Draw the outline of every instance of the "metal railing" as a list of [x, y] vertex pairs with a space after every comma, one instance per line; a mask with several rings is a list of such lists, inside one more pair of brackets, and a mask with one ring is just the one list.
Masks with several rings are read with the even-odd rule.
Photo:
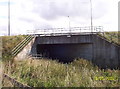
[[32, 35], [28, 35], [25, 39], [18, 44], [12, 51], [12, 56], [16, 56], [28, 43], [34, 38]]
[[103, 33], [104, 31], [103, 32], [103, 27], [101, 26], [93, 26], [92, 28], [94, 29], [91, 30], [91, 26], [86, 26], [88, 27], [71, 27], [70, 29], [68, 28], [55, 28], [43, 29], [29, 30], [28, 29], [27, 34], [34, 35], [46, 36], [50, 35], [49, 36], [64, 35], [68, 35], [79, 34], [89, 34], [93, 33], [91, 34], [97, 33], [101, 33], [99, 32]]

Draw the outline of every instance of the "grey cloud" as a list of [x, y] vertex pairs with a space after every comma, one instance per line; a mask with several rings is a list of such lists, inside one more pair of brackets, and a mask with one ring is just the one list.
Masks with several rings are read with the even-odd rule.
[[30, 23], [36, 22], [34, 19], [30, 18], [28, 18], [20, 17], [19, 20], [24, 21]]
[[42, 21], [37, 21], [31, 18], [32, 19], [28, 18], [21, 17], [20, 19], [19, 17], [19, 20], [24, 21], [28, 23], [29, 23], [33, 24], [35, 29], [39, 29], [39, 28], [43, 29], [48, 28], [52, 28], [51, 25], [50, 25], [46, 22], [44, 21], [40, 22]]
[[[45, 19], [50, 20], [56, 19], [61, 16], [65, 16], [66, 18], [66, 16], [77, 17], [84, 17], [82, 18], [86, 19], [90, 18], [90, 4], [89, 0], [66, 0], [62, 1], [58, 0], [34, 0], [33, 2], [35, 6], [34, 7], [33, 12], [37, 13], [38, 14]], [[105, 14], [106, 12], [106, 7], [103, 1], [98, 0], [94, 1], [96, 0], [93, 0], [94, 4], [96, 4], [93, 10], [94, 11], [93, 14], [95, 15], [93, 15], [95, 19], [98, 18], [99, 18]]]
[[106, 6], [108, 5], [106, 4], [109, 4], [102, 1], [97, 1], [99, 2], [96, 2], [94, 7], [93, 8], [93, 16], [96, 20], [97, 19], [103, 16], [108, 12], [106, 11], [110, 8]]
[[[89, 7], [89, 2], [84, 4], [81, 0], [69, 0], [62, 2], [64, 1], [60, 2], [59, 0], [55, 1], [55, 0], [54, 1], [50, 0], [52, 1], [47, 0], [43, 1], [39, 0], [40, 1], [36, 0], [34, 1], [35, 5], [34, 12], [39, 14], [41, 16], [46, 19], [50, 19], [49, 20], [58, 18], [60, 16], [66, 16], [64, 17], [69, 16], [75, 17], [78, 16], [82, 16], [89, 17], [88, 12], [89, 14], [89, 9], [88, 5]], [[82, 1], [85, 2], [87, 2], [87, 0]]]
[[38, 23], [34, 25], [34, 28], [37, 29], [45, 29], [52, 28], [52, 26], [47, 23], [39, 23], [38, 25]]

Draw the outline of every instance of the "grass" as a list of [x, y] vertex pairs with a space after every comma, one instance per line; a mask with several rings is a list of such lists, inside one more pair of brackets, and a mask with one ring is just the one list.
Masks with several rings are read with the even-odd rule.
[[[2, 39], [2, 49], [0, 48], [0, 52], [2, 52], [2, 60], [0, 59], [0, 66], [4, 64], [4, 66], [9, 66], [13, 62], [13, 58], [12, 58], [11, 51], [20, 41], [22, 41], [26, 36], [25, 35], [17, 35], [17, 36], [1, 36], [0, 39]], [[11, 86], [12, 87], [13, 86], [11, 82], [9, 82], [7, 79], [3, 79], [3, 86], [10, 87]], [[3, 66], [2, 67], [0, 67], [0, 78], [3, 78], [1, 77], [2, 71], [3, 71], [3, 68], [2, 68]]]
[[99, 87], [118, 87], [120, 84], [120, 75], [119, 77], [120, 70], [115, 70], [105, 69], [107, 70], [102, 69], [102, 70], [97, 67], [98, 66], [92, 66], [94, 65], [90, 62], [86, 60], [82, 59], [78, 59], [68, 64], [63, 64], [58, 62], [54, 60], [45, 59], [41, 59], [37, 60], [29, 59], [30, 60], [19, 61], [15, 61], [13, 65], [9, 67], [7, 67], [11, 69], [8, 69], [9, 75], [10, 73], [12, 77], [16, 78], [16, 79], [24, 84], [26, 84], [33, 87]]
[[105, 32], [104, 35], [105, 38], [111, 42], [113, 42], [120, 45], [120, 39], [119, 41], [120, 37], [120, 32]]
[[[9, 36], [4, 36], [2, 37], [3, 41], [3, 45], [2, 52], [4, 64], [5, 67], [4, 72], [8, 74], [17, 80], [21, 82], [30, 86], [39, 87], [99, 87], [118, 87], [120, 84], [120, 75], [119, 77], [120, 70], [112, 70], [108, 69], [104, 70], [105, 69], [100, 69], [96, 66], [92, 66], [94, 65], [90, 62], [83, 59], [78, 59], [68, 64], [63, 64], [58, 62], [54, 60], [45, 59], [33, 60], [29, 59], [29, 60], [26, 59], [22, 61], [15, 61], [11, 63], [10, 61], [14, 59], [11, 56], [11, 51], [19, 42], [25, 38], [25, 36], [21, 36], [21, 35], [19, 36], [13, 36], [7, 37]], [[119, 42], [117, 41], [118, 39], [118, 33], [110, 32], [110, 34], [114, 34], [112, 38], [114, 42]], [[4, 79], [3, 84], [4, 82], [4, 86], [13, 86], [11, 83]], [[107, 39], [111, 39], [109, 34], [107, 32], [106, 35], [105, 35]]]

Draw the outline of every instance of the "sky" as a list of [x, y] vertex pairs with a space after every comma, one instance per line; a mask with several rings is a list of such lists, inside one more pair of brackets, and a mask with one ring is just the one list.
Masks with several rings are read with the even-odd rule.
[[[68, 28], [69, 26], [69, 21], [70, 23], [70, 27], [79, 27], [90, 26], [91, 19], [90, 16], [91, 18], [90, 10], [91, 12], [90, 5], [90, 0], [10, 0], [10, 17], [11, 17], [10, 22], [11, 35], [24, 34], [26, 34], [28, 30], [42, 29], [53, 28]], [[118, 31], [118, 1], [120, 0], [92, 0], [92, 8], [93, 26], [103, 26], [103, 30], [106, 31]], [[8, 2], [9, 0], [0, 0], [0, 35], [7, 35], [8, 33]], [[68, 17], [69, 15], [69, 19]]]

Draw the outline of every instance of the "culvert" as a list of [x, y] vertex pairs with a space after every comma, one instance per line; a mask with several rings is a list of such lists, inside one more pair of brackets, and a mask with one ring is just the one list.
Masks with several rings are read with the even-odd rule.
[[76, 58], [81, 58], [90, 59], [91, 61], [92, 57], [92, 44], [87, 44], [83, 43], [85, 44], [38, 44], [36, 48], [37, 48], [37, 54], [40, 55], [40, 53], [43, 57], [52, 59], [56, 59], [62, 62], [70, 62], [74, 60]]

